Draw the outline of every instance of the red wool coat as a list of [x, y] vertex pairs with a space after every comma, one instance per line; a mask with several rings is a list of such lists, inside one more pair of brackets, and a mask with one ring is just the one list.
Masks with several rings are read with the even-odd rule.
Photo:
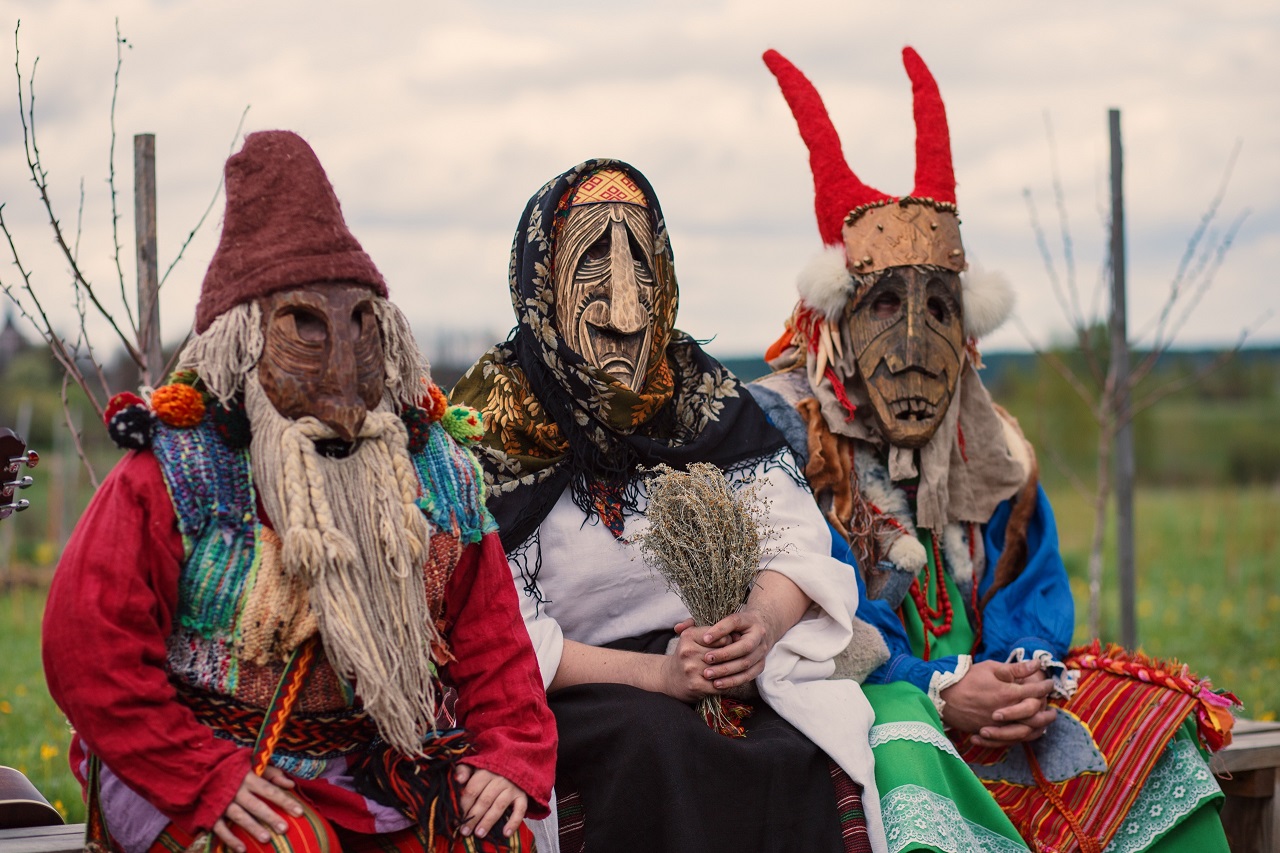
[[[78, 777], [86, 746], [121, 780], [185, 831], [207, 830], [224, 813], [249, 769], [250, 751], [216, 736], [180, 701], [166, 673], [166, 643], [174, 624], [184, 549], [174, 510], [157, 460], [149, 450], [129, 453], [106, 478], [78, 525], [55, 572], [43, 624], [43, 657], [49, 690], [76, 730], [69, 759]], [[448, 584], [444, 602], [447, 640], [456, 660], [441, 668], [443, 677], [458, 689], [457, 716], [475, 744], [467, 763], [505, 777], [530, 795], [528, 817], [546, 817], [553, 779], [557, 740], [554, 719], [548, 708], [537, 661], [521, 616], [509, 568], [496, 533], [465, 547]], [[376, 832], [365, 798], [323, 779], [296, 780], [297, 790], [330, 820], [358, 832]]]

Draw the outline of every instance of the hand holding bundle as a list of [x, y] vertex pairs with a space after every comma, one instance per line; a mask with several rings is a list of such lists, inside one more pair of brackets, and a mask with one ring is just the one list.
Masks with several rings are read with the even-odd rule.
[[[682, 473], [662, 464], [653, 470], [655, 475], [648, 481], [649, 501], [646, 513], [651, 527], [635, 537], [647, 562], [679, 597], [699, 625], [712, 625], [744, 607], [760, 569], [765, 544], [773, 532], [762, 526], [768, 510], [768, 502], [760, 496], [754, 482], [733, 488], [719, 468], [707, 463], [693, 463]], [[728, 709], [723, 696], [709, 696], [699, 701], [698, 710], [710, 726], [725, 735], [745, 736], [739, 721], [749, 710], [744, 706]]]

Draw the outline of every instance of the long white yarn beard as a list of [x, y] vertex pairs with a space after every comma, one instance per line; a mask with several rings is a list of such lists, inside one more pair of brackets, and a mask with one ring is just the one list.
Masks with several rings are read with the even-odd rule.
[[406, 754], [419, 754], [424, 731], [435, 726], [436, 696], [431, 664], [432, 643], [439, 638], [425, 598], [424, 569], [429, 544], [429, 528], [416, 502], [418, 482], [408, 451], [407, 429], [387, 405], [367, 415], [355, 450], [347, 459], [329, 459], [316, 452], [315, 439], [335, 438], [335, 432], [311, 416], [294, 421], [281, 416], [263, 391], [255, 368], [245, 379], [245, 404], [252, 431], [250, 451], [253, 475], [265, 508], [282, 542], [281, 558], [284, 571], [307, 585], [328, 660], [340, 675], [355, 683], [359, 696], [384, 740]]

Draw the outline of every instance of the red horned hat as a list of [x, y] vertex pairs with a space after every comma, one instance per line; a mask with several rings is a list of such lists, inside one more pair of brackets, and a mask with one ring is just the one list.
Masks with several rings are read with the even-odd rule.
[[776, 78], [808, 148], [815, 187], [815, 209], [820, 234], [825, 245], [845, 244], [850, 270], [862, 274], [897, 265], [932, 264], [959, 271], [964, 269], [964, 255], [960, 242], [955, 200], [955, 184], [946, 114], [936, 82], [918, 54], [910, 46], [903, 49], [904, 64], [913, 87], [916, 146], [915, 188], [908, 196], [891, 196], [861, 182], [846, 162], [837, 133], [814, 85], [789, 61], [775, 50], [767, 50], [762, 58]]

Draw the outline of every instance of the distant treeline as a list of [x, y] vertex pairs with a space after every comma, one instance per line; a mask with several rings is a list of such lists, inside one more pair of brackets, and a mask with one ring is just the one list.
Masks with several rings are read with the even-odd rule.
[[[1134, 428], [1139, 483], [1156, 486], [1222, 485], [1253, 483], [1280, 484], [1280, 347], [1245, 348], [1188, 387], [1167, 396], [1136, 417]], [[1058, 484], [1073, 477], [1092, 485], [1097, 437], [1097, 425], [1079, 395], [1045, 359], [1033, 352], [984, 353], [983, 381], [996, 401], [1014, 414], [1037, 449], [1044, 480]], [[1223, 350], [1174, 350], [1165, 354], [1138, 389], [1138, 397], [1210, 367], [1222, 357]], [[750, 380], [768, 371], [761, 358], [729, 359], [723, 362], [743, 379]], [[1079, 353], [1064, 350], [1055, 353], [1082, 376], [1088, 375]], [[1132, 362], [1138, 363], [1145, 354], [1135, 351]]]
[[[1219, 485], [1280, 482], [1280, 373], [1280, 346], [1243, 349], [1213, 371], [1137, 415], [1135, 426], [1138, 480], [1144, 485]], [[1043, 477], [1051, 482], [1074, 478], [1090, 483], [1093, 476], [1097, 426], [1078, 393], [1041, 357], [1032, 353], [984, 353], [983, 380], [995, 399], [1015, 415], [1038, 451]], [[31, 346], [0, 363], [0, 426], [18, 426], [20, 414], [26, 413], [28, 443], [37, 448], [65, 447], [62, 409], [60, 376], [46, 349]], [[1190, 376], [1219, 359], [1221, 350], [1180, 350], [1167, 353], [1138, 389], [1138, 396]], [[73, 386], [68, 392], [89, 449], [110, 452], [106, 431], [93, 423], [94, 415], [81, 394]], [[724, 363], [746, 381], [762, 375], [768, 369], [760, 358], [725, 358]], [[447, 389], [467, 365], [434, 364], [435, 379]], [[1080, 353], [1064, 350], [1057, 355], [1083, 376], [1087, 375]], [[129, 377], [112, 377], [112, 387], [128, 387]]]

